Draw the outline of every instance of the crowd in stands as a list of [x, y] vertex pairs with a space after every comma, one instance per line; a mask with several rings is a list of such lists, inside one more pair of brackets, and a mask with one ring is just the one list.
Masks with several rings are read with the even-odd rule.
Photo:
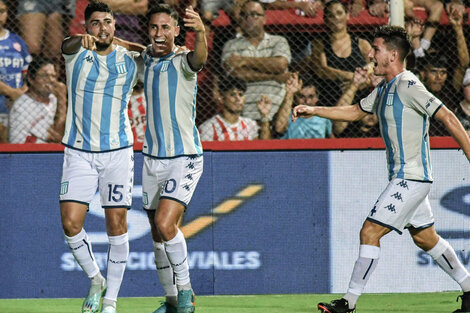
[[[371, 34], [377, 23], [385, 23], [389, 14], [389, 0], [173, 0], [103, 0], [114, 10], [116, 21], [116, 37], [148, 45], [144, 15], [154, 3], [164, 2], [175, 7], [183, 17], [184, 8], [190, 5], [198, 8], [205, 25], [209, 51], [209, 57], [205, 67], [198, 75], [197, 124], [203, 141], [222, 141], [268, 139], [378, 137], [380, 133], [377, 116], [373, 114], [358, 122], [336, 122], [316, 117], [295, 122], [291, 121], [292, 108], [299, 104], [335, 106], [352, 105], [368, 94], [382, 79], [373, 75], [373, 65], [367, 56], [371, 46]], [[61, 51], [61, 43], [64, 37], [77, 31], [77, 18], [84, 15], [76, 13], [87, 0], [0, 0], [0, 142], [20, 143], [61, 142], [66, 115], [67, 100]], [[453, 111], [470, 135], [470, 60], [468, 48], [470, 0], [405, 0], [405, 27], [410, 36], [414, 52], [407, 58], [407, 68], [415, 73], [429, 90]], [[128, 107], [128, 112], [136, 142], [142, 142], [145, 135], [146, 106], [142, 82], [135, 88]], [[320, 22], [320, 31], [277, 28], [275, 17], [288, 15], [296, 20]], [[191, 48], [194, 43], [194, 33], [186, 32], [181, 22], [181, 32], [176, 44]], [[449, 136], [443, 126], [433, 120], [430, 130], [430, 136]], [[364, 17], [363, 27], [352, 29], [350, 21]], [[361, 66], [369, 69], [367, 76], [361, 75], [355, 70]], [[229, 25], [218, 24], [222, 15], [229, 18]]]

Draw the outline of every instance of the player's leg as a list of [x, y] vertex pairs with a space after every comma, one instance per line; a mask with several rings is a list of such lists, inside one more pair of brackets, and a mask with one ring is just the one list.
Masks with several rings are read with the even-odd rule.
[[159, 198], [165, 184], [166, 178], [168, 174], [166, 170], [168, 162], [168, 160], [161, 160], [150, 158], [144, 155], [144, 163], [142, 176], [143, 202], [144, 209], [147, 213], [151, 230], [154, 249], [155, 263], [159, 280], [165, 292], [165, 302], [158, 308], [153, 313], [176, 313], [177, 301], [177, 295], [178, 293], [174, 279], [174, 273], [164, 247], [163, 240], [158, 232], [155, 222], [155, 213], [159, 203]]
[[329, 303], [318, 303], [318, 309], [324, 312], [332, 313], [353, 312], [355, 309], [357, 301], [364, 289], [370, 277], [377, 266], [380, 253], [380, 239], [385, 235], [391, 231], [391, 229], [368, 220], [367, 219], [364, 223], [360, 232], [360, 240], [359, 255], [355, 263], [351, 276], [348, 289], [345, 295], [341, 299], [335, 300]]
[[147, 213], [151, 227], [152, 238], [153, 242], [155, 261], [158, 276], [165, 293], [165, 302], [153, 313], [176, 313], [177, 301], [177, 293], [178, 293], [175, 282], [173, 270], [164, 247], [163, 240], [158, 232], [155, 222], [155, 210], [148, 210]]
[[164, 198], [160, 200], [158, 208], [155, 217], [155, 223], [160, 235], [163, 240], [164, 248], [171, 266], [174, 272], [176, 285], [178, 291], [177, 308], [178, 313], [194, 312], [194, 296], [190, 280], [189, 270], [189, 266], [187, 258], [188, 255], [186, 241], [183, 234], [179, 228], [178, 224], [185, 210], [185, 206], [183, 204], [173, 200]]
[[458, 283], [464, 293], [461, 297], [462, 299], [462, 305], [460, 310], [454, 312], [466, 312], [470, 311], [470, 276], [468, 272], [461, 263], [451, 245], [437, 234], [433, 225], [434, 220], [433, 219], [431, 207], [427, 196], [421, 204], [410, 222], [411, 226], [409, 229], [411, 235], [416, 245], [428, 253], [444, 271]]
[[93, 162], [93, 155], [88, 153], [66, 148], [64, 151], [64, 158], [60, 192], [61, 212], [61, 219], [66, 241], [70, 248], [77, 262], [91, 280], [91, 285], [88, 294], [83, 303], [82, 308], [82, 312], [98, 312], [100, 301], [102, 294], [106, 288], [106, 282], [99, 269], [94, 256], [91, 242], [83, 226], [88, 206], [95, 194], [98, 183], [98, 175], [92, 164]]
[[120, 150], [102, 153], [96, 156], [96, 161], [100, 184], [100, 199], [102, 206], [105, 210], [106, 229], [109, 241], [107, 268], [107, 290], [104, 296], [102, 312], [110, 313], [115, 312], [117, 299], [124, 275], [127, 261], [129, 254], [129, 244], [127, 230], [127, 210], [131, 208], [132, 202], [133, 176], [134, 162], [132, 147]]

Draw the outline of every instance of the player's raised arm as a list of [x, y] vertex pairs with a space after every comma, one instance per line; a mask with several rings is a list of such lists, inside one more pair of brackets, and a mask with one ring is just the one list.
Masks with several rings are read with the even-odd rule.
[[62, 44], [62, 52], [65, 54], [73, 54], [77, 52], [80, 48], [82, 46], [86, 49], [91, 50], [95, 50], [96, 48], [96, 41], [98, 41], [98, 38], [92, 35], [88, 34], [76, 34], [76, 35], [69, 37], [65, 38]]
[[145, 46], [134, 42], [128, 41], [115, 37], [114, 38], [113, 44], [114, 43], [123, 47], [130, 51], [134, 51], [140, 53], [145, 50], [146, 47]]
[[188, 61], [190, 65], [193, 70], [198, 70], [202, 68], [207, 59], [208, 53], [207, 43], [205, 33], [205, 28], [203, 23], [198, 13], [194, 11], [191, 5], [185, 11], [186, 14], [184, 18], [184, 26], [191, 28], [196, 32], [196, 40], [194, 50], [188, 54]]

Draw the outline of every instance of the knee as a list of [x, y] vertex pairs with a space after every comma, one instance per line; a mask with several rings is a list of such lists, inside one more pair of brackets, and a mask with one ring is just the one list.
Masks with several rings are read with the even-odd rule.
[[363, 244], [379, 246], [380, 242], [380, 238], [382, 237], [382, 234], [376, 231], [372, 225], [365, 223], [361, 229], [360, 234], [360, 240], [361, 244]]
[[115, 236], [123, 234], [127, 232], [127, 226], [125, 220], [115, 219], [109, 219], [107, 222], [107, 229], [108, 235]]
[[156, 221], [156, 226], [158, 230], [158, 237], [159, 237], [164, 240], [167, 241], [171, 239], [175, 236], [177, 231], [175, 230], [177, 229], [176, 224], [171, 221], [168, 219], [162, 218], [158, 218], [157, 216]]
[[66, 218], [62, 219], [62, 225], [65, 236], [72, 237], [76, 235], [81, 231], [82, 227], [83, 226], [79, 223], [73, 221], [74, 220]]

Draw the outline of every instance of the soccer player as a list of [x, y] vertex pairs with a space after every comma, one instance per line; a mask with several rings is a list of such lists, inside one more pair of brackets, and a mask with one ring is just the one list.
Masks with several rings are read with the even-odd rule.
[[[133, 137], [127, 113], [127, 107], [133, 87], [137, 81], [138, 72], [143, 70], [143, 64], [139, 53], [129, 51], [115, 42], [130, 48], [132, 44], [114, 38], [115, 24], [112, 10], [104, 3], [91, 1], [85, 10], [85, 24], [87, 33], [66, 38], [61, 46], [65, 61], [68, 95], [68, 109], [64, 136], [62, 142], [65, 146], [60, 195], [61, 218], [66, 240], [77, 262], [91, 280], [91, 287], [82, 307], [82, 312], [98, 312], [101, 297], [104, 293], [103, 306], [101, 312], [110, 313], [116, 312], [117, 297], [123, 277], [129, 252], [126, 215], [131, 206], [132, 196], [134, 160], [133, 153]], [[107, 280], [102, 276], [93, 254], [90, 240], [83, 228], [86, 212], [98, 187], [101, 203], [105, 211], [106, 229], [109, 240], [107, 271]]]
[[[166, 296], [166, 301], [155, 313], [173, 312], [182, 313], [195, 312], [194, 296], [190, 281], [186, 241], [178, 226], [184, 212], [190, 201], [203, 170], [203, 153], [198, 131], [195, 124], [197, 76], [207, 58], [207, 46], [203, 22], [190, 5], [185, 11], [184, 26], [191, 28], [197, 33], [194, 51], [176, 52], [175, 37], [179, 35], [178, 14], [167, 5], [157, 5], [147, 13], [150, 44], [143, 53], [145, 65], [144, 84], [147, 103], [147, 124], [143, 152], [144, 156], [143, 181], [143, 204], [149, 218], [154, 245], [155, 259], [158, 275]], [[176, 287], [172, 281], [175, 276]]]
[[[470, 161], [470, 140], [457, 118], [444, 104], [427, 90], [414, 74], [405, 69], [404, 59], [412, 49], [405, 29], [395, 26], [384, 26], [377, 29], [374, 35], [373, 48], [369, 54], [375, 65], [374, 74], [383, 76], [384, 80], [365, 98], [357, 105], [336, 107], [298, 106], [294, 108], [293, 117], [294, 121], [299, 117], [319, 116], [333, 120], [356, 121], [371, 113], [377, 113], [382, 136], [386, 147], [389, 176], [389, 183], [370, 212], [361, 229], [359, 256], [355, 264], [347, 292], [341, 299], [326, 303], [318, 303], [320, 311], [329, 313], [354, 312], [357, 301], [377, 264], [380, 252], [380, 239], [393, 230], [401, 234], [403, 229], [407, 228], [417, 246], [427, 252], [447, 274], [451, 276], [461, 287], [463, 292], [461, 309], [454, 312], [470, 312], [470, 275], [460, 262], [451, 245], [437, 234], [433, 225], [434, 221], [428, 197], [433, 179], [431, 168], [428, 130], [430, 117], [440, 120], [461, 147], [466, 156]], [[367, 70], [363, 68], [364, 76]]]

